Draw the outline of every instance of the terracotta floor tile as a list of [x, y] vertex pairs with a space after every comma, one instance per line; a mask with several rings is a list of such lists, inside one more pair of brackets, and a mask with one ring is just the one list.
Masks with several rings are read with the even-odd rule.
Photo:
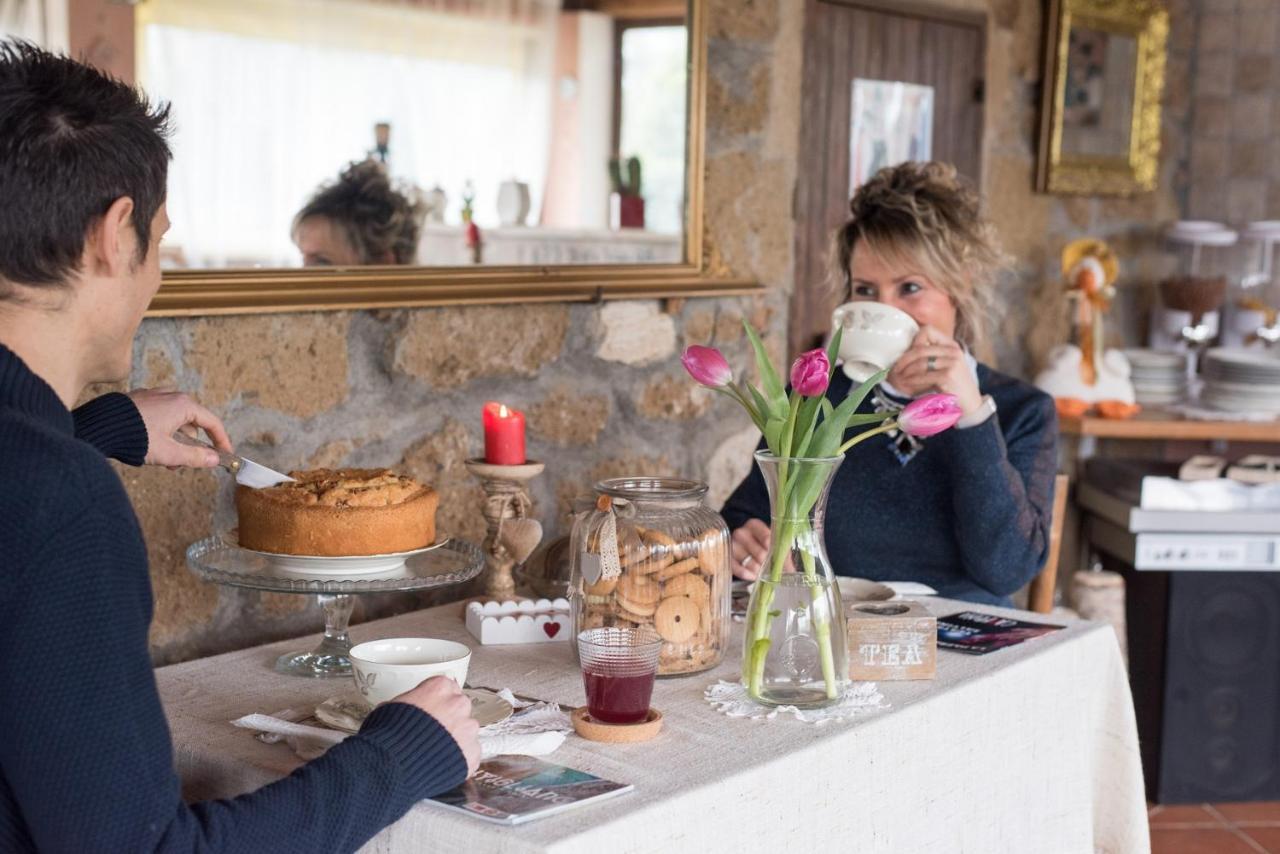
[[1263, 850], [1271, 854], [1280, 854], [1280, 826], [1268, 827], [1247, 826], [1238, 828], [1238, 832], [1252, 839]]
[[1280, 825], [1280, 802], [1264, 802], [1246, 803], [1226, 803], [1212, 804], [1213, 808], [1223, 815], [1231, 823], [1264, 823]]
[[1223, 827], [1220, 819], [1205, 809], [1203, 805], [1192, 804], [1190, 805], [1175, 805], [1153, 806], [1149, 813], [1150, 823], [1153, 827], [1167, 825], [1195, 825], [1207, 827]]
[[1259, 848], [1228, 829], [1181, 828], [1153, 828], [1151, 833], [1152, 841], [1152, 854], [1259, 854]]

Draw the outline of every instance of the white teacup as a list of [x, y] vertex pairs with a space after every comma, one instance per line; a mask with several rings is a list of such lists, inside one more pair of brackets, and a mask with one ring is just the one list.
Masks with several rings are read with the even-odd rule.
[[426, 679], [439, 675], [449, 676], [461, 687], [465, 682], [471, 651], [466, 645], [452, 641], [426, 638], [394, 638], [365, 642], [351, 648], [349, 655], [357, 688], [363, 699], [372, 707], [385, 702], [413, 688]]
[[850, 378], [860, 382], [878, 371], [892, 366], [909, 347], [919, 328], [915, 320], [899, 309], [874, 301], [845, 303], [834, 310], [832, 318], [833, 328], [843, 328], [839, 357], [844, 362], [843, 369]]

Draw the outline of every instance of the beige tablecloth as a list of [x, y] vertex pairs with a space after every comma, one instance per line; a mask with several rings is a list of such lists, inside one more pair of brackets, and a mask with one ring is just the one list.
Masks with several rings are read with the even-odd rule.
[[[653, 703], [666, 714], [663, 734], [645, 745], [605, 746], [572, 736], [551, 760], [635, 785], [634, 793], [510, 829], [421, 804], [365, 846], [368, 852], [760, 852], [764, 851], [1093, 853], [1142, 854], [1150, 848], [1132, 700], [1112, 629], [1104, 624], [1074, 623], [1065, 630], [982, 657], [941, 651], [936, 681], [881, 684], [891, 708], [817, 726], [785, 717], [771, 721], [727, 718], [707, 705], [702, 693], [716, 678], [736, 679], [737, 656], [711, 673], [658, 682]], [[246, 714], [303, 706], [348, 690], [349, 682], [279, 676], [270, 669], [278, 654], [314, 644], [310, 637], [162, 668], [156, 672], [173, 735], [185, 795], [191, 799], [234, 796], [278, 779], [299, 763], [284, 744], [267, 745], [227, 722]], [[355, 642], [389, 636], [434, 636], [469, 642], [474, 648], [468, 683], [575, 705], [584, 702], [581, 681], [567, 643], [482, 648], [466, 633], [457, 604], [360, 625], [351, 630]], [[965, 607], [962, 603], [925, 599], [935, 614], [949, 614]]]

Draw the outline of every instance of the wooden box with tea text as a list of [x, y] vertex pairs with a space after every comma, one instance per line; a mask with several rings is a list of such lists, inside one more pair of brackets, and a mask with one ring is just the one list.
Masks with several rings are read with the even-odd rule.
[[936, 673], [937, 646], [936, 619], [920, 602], [905, 601], [865, 602], [850, 606], [847, 611], [848, 652], [850, 664], [849, 673], [851, 679], [869, 681], [898, 681], [932, 679]]

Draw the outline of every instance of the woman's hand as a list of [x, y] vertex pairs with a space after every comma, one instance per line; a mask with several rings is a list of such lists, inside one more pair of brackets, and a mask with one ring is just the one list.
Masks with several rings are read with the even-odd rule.
[[732, 545], [733, 573], [735, 577], [753, 582], [759, 575], [768, 558], [771, 536], [770, 527], [758, 519], [751, 519], [733, 532], [731, 538]]
[[961, 347], [954, 339], [927, 325], [921, 327], [909, 348], [892, 367], [886, 379], [895, 388], [914, 397], [931, 392], [947, 393], [955, 396], [964, 416], [970, 415], [982, 405], [982, 395]]
[[172, 438], [176, 431], [195, 438], [198, 428], [205, 431], [216, 448], [233, 453], [232, 445], [220, 419], [185, 393], [161, 389], [139, 389], [127, 393], [140, 411], [148, 436], [148, 450], [144, 463], [171, 467], [213, 468], [219, 464], [219, 455], [208, 449], [181, 444]]

